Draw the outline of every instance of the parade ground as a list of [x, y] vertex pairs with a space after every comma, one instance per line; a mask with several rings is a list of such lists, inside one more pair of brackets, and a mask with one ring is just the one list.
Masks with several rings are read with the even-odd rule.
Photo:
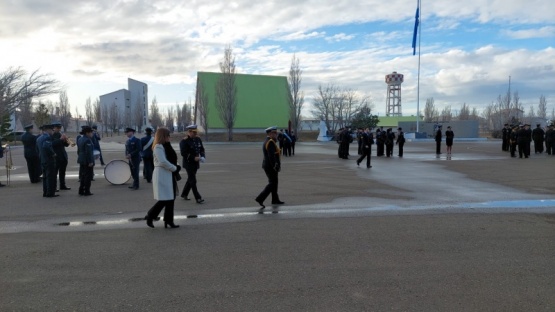
[[[154, 203], [151, 185], [141, 178], [140, 190], [129, 190], [130, 182], [114, 186], [104, 178], [104, 168], [97, 163], [90, 196], [78, 196], [76, 148], [66, 148], [70, 157], [66, 178], [70, 191], [60, 191], [57, 198], [42, 198], [42, 185], [29, 183], [22, 147], [15, 146], [11, 151], [10, 185], [0, 188], [0, 311], [435, 311], [555, 311], [555, 156], [533, 153], [529, 159], [511, 158], [497, 140], [455, 141], [452, 155], [435, 155], [435, 143], [430, 141], [406, 142], [404, 158], [396, 157], [376, 157], [373, 145], [371, 169], [356, 164], [357, 152], [356, 143], [351, 145], [349, 160], [338, 159], [336, 142], [298, 142], [294, 157], [282, 157], [282, 170], [279, 176], [279, 194], [285, 205], [266, 208], [261, 214], [254, 199], [267, 183], [261, 164], [263, 133], [259, 142], [205, 143], [207, 162], [202, 164], [197, 176], [199, 190], [205, 200], [203, 205], [177, 197], [175, 207], [177, 229], [164, 229], [162, 221], [155, 222], [155, 229], [148, 228], [142, 219]], [[124, 137], [101, 141], [105, 162], [124, 159]], [[3, 157], [0, 161], [0, 182], [6, 185], [7, 173]], [[180, 188], [185, 184], [186, 174], [183, 170]]]

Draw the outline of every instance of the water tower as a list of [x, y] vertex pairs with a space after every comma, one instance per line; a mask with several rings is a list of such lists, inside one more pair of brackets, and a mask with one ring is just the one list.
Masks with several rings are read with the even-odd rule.
[[403, 74], [400, 74], [395, 71], [385, 76], [385, 81], [387, 85], [386, 115], [387, 116], [402, 116], [401, 107], [401, 85], [403, 82]]

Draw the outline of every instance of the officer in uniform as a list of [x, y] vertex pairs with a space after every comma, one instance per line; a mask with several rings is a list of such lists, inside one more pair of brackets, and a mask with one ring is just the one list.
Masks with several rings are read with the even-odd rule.
[[62, 123], [56, 122], [52, 124], [54, 131], [52, 135], [52, 145], [57, 156], [56, 159], [56, 170], [58, 177], [59, 175], [60, 190], [69, 190], [72, 188], [67, 187], [65, 179], [67, 164], [68, 166], [68, 156], [65, 147], [68, 147], [69, 145], [67, 138], [64, 133], [63, 135], [61, 132]]
[[133, 184], [129, 188], [133, 190], [139, 190], [139, 173], [141, 158], [140, 154], [142, 150], [141, 141], [134, 136], [136, 130], [132, 128], [126, 128], [125, 133], [128, 138], [125, 145], [125, 155], [128, 160], [133, 180]]
[[202, 141], [197, 135], [197, 125], [191, 125], [186, 128], [188, 132], [187, 137], [180, 141], [180, 152], [183, 159], [182, 163], [187, 173], [188, 178], [181, 194], [181, 197], [186, 200], [189, 200], [188, 195], [191, 189], [195, 198], [195, 199], [198, 204], [202, 204], [204, 201], [197, 188], [196, 174], [200, 166], [200, 162], [205, 162], [205, 150], [203, 146]]
[[43, 177], [43, 197], [56, 197], [60, 195], [55, 194], [56, 188], [56, 160], [57, 156], [53, 148], [53, 142], [52, 138], [53, 130], [53, 126], [49, 124], [49, 125], [42, 125], [43, 134], [37, 140], [37, 145], [40, 151], [40, 155], [41, 165]]
[[383, 127], [381, 127], [376, 130], [376, 138], [377, 152], [377, 156], [380, 156], [378, 157], [384, 156], [385, 135], [385, 133], [383, 130]]
[[555, 143], [553, 140], [553, 136], [555, 133], [553, 124], [550, 124], [548, 127], [547, 131], [545, 133], [545, 143], [546, 151], [548, 155], [552, 155], [553, 145], [553, 143]]
[[151, 183], [154, 168], [153, 155], [152, 144], [154, 140], [152, 136], [152, 128], [148, 127], [145, 130], [145, 136], [141, 138], [142, 151], [143, 167], [143, 177], [148, 181], [146, 182]]
[[357, 161], [357, 166], [359, 166], [362, 161], [366, 158], [366, 165], [367, 169], [373, 167], [370, 165], [371, 161], [371, 145], [375, 143], [374, 142], [372, 134], [369, 129], [370, 128], [366, 128], [360, 135], [361, 147], [362, 155]]
[[531, 153], [531, 147], [530, 147], [532, 140], [532, 131], [530, 128], [530, 124], [525, 124], [525, 131], [526, 135], [527, 143], [525, 146], [525, 150], [526, 156], [528, 156], [529, 157]]
[[400, 157], [403, 157], [403, 148], [406, 140], [404, 136], [404, 132], [403, 132], [401, 127], [398, 128], [398, 133], [396, 143], [397, 146], [398, 144], [399, 152], [398, 156]]
[[509, 151], [510, 143], [509, 144], [510, 139], [510, 135], [511, 129], [508, 124], [505, 124], [503, 129], [502, 130], [502, 151]]
[[532, 132], [532, 138], [534, 142], [534, 146], [535, 154], [539, 153], [543, 153], [544, 146], [543, 148], [545, 132], [538, 123], [537, 126]]
[[94, 157], [94, 144], [92, 139], [94, 135], [92, 127], [85, 126], [81, 133], [82, 135], [77, 143], [78, 147], [78, 162], [80, 166], [79, 170], [80, 182], [79, 190], [78, 194], [81, 196], [87, 196], [94, 195], [90, 192], [91, 182], [92, 180], [95, 162]]
[[527, 132], [525, 128], [525, 125], [521, 124], [519, 129], [517, 133], [517, 142], [518, 148], [519, 158], [523, 158], [523, 156], [528, 159], [528, 156], [526, 152], [526, 146], [527, 144], [529, 148], [529, 141], [527, 136]]
[[393, 151], [395, 138], [395, 134], [392, 132], [392, 128], [388, 128], [385, 136], [386, 140], [385, 141], [386, 153], [386, 157], [394, 156], [393, 155]]
[[99, 159], [101, 163], [102, 166], [106, 165], [105, 164], [103, 160], [103, 157], [101, 149], [99, 142], [101, 139], [100, 135], [98, 134], [97, 127], [98, 129], [97, 125], [93, 125], [92, 128], [93, 132], [92, 133], [92, 137], [91, 139], [93, 143], [93, 148], [99, 152]]
[[276, 142], [278, 136], [276, 127], [270, 127], [265, 130], [267, 137], [262, 147], [263, 155], [263, 160], [262, 167], [265, 172], [269, 182], [260, 194], [254, 200], [261, 206], [260, 210], [265, 209], [264, 203], [265, 199], [271, 194], [272, 198], [272, 205], [280, 205], [285, 203], [279, 199], [278, 192], [278, 174], [281, 169], [280, 154], [280, 150]]
[[516, 153], [518, 137], [518, 133], [519, 127], [517, 126], [513, 126], [513, 127], [509, 133], [509, 143], [510, 153], [511, 157], [515, 158], [516, 157]]
[[442, 125], [438, 125], [437, 128], [435, 136], [436, 148], [436, 155], [442, 154], [441, 153], [441, 149], [442, 131]]
[[31, 124], [24, 127], [26, 132], [22, 135], [21, 139], [24, 147], [24, 156], [26, 160], [29, 178], [31, 183], [37, 183], [41, 182], [41, 164], [37, 149], [36, 142], [38, 137], [32, 134], [33, 125]]

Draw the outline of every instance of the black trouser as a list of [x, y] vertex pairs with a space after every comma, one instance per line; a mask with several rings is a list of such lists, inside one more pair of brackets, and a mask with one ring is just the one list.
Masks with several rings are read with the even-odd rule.
[[41, 170], [40, 160], [38, 156], [25, 156], [25, 157], [27, 163], [28, 173], [30, 180], [31, 183], [36, 183], [40, 182], [40, 177], [42, 169]]
[[378, 142], [377, 145], [377, 156], [383, 156], [384, 154], [384, 143], [382, 142]]
[[386, 144], [386, 156], [388, 157], [393, 156], [393, 143], [390, 143]]
[[272, 203], [275, 203], [280, 201], [277, 191], [278, 191], [278, 172], [273, 169], [264, 169], [265, 172], [268, 178], [268, 183], [261, 193], [257, 196], [255, 200], [258, 202], [264, 202], [265, 199], [271, 194], [272, 199]]
[[57, 159], [56, 162], [57, 175], [59, 176], [59, 182], [60, 188], [65, 188], [66, 186], [65, 180], [66, 172], [67, 167], [68, 163], [67, 159]]
[[43, 178], [43, 196], [51, 196], [55, 195], [56, 187], [56, 182], [57, 178], [56, 173], [56, 165], [55, 161], [50, 163], [43, 163], [41, 164], [42, 168]]
[[188, 176], [185, 186], [182, 192], [181, 197], [188, 197], [189, 192], [192, 190], [194, 196], [197, 200], [202, 198], [197, 188], [197, 182], [196, 175], [198, 168], [196, 163], [185, 163], [184, 166]]
[[174, 219], [174, 200], [161, 200], [156, 202], [152, 208], [148, 211], [147, 215], [150, 219], [154, 219], [157, 218], [161, 211], [161, 210], [165, 208], [164, 213], [164, 219], [165, 223], [173, 223]]
[[535, 153], [543, 153], [544, 148], [543, 147], [543, 140], [534, 140], [534, 145]]
[[502, 151], [508, 151], [509, 149], [509, 145], [510, 147], [508, 139], [503, 139], [502, 142]]
[[81, 163], [79, 170], [80, 180], [79, 193], [80, 195], [89, 194], [90, 192], [91, 182], [93, 177], [94, 171], [94, 167], [90, 167], [87, 165], [82, 165]]
[[529, 143], [527, 142], [518, 142], [518, 149], [519, 157], [522, 158], [524, 154], [525, 158], [528, 158], [528, 154], [526, 152], [526, 146], [527, 144], [529, 148]]
[[510, 143], [510, 153], [511, 157], [516, 157], [516, 155], [517, 143]]
[[291, 143], [292, 155], [295, 155], [295, 142], [293, 142]]
[[362, 153], [362, 156], [357, 160], [357, 164], [360, 164], [366, 157], [366, 167], [368, 168], [370, 167], [371, 157], [371, 149], [370, 147], [368, 148], [363, 148], [361, 149]]
[[151, 182], [152, 178], [152, 175], [154, 168], [153, 158], [152, 158], [146, 157], [148, 158], [143, 158], [143, 177], [149, 182]]
[[441, 154], [441, 141], [437, 142], [436, 140], [436, 154]]
[[132, 186], [136, 188], [139, 188], [139, 175], [140, 159], [130, 159], [129, 161], [129, 165], [133, 180], [133, 184]]
[[545, 141], [545, 145], [547, 154], [550, 155], [552, 154], [552, 142], [550, 141]]
[[401, 157], [403, 157], [403, 149], [404, 143], [399, 142], [398, 145], [399, 152], [398, 156]]

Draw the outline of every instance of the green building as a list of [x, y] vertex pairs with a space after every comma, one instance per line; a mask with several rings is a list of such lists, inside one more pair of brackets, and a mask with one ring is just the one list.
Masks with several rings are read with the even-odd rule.
[[[235, 83], [237, 92], [236, 97], [237, 109], [234, 127], [234, 131], [246, 131], [244, 132], [257, 131], [272, 126], [283, 128], [287, 127], [289, 119], [289, 94], [287, 77], [279, 76], [236, 74], [236, 78]], [[227, 131], [219, 117], [219, 113], [216, 107], [216, 85], [221, 73], [205, 72], [197, 72], [197, 90], [196, 99], [199, 99], [199, 84], [202, 83], [208, 98], [208, 110], [207, 119], [209, 132], [218, 132]], [[198, 125], [203, 125], [203, 123], [197, 109], [195, 109], [194, 120]]]

